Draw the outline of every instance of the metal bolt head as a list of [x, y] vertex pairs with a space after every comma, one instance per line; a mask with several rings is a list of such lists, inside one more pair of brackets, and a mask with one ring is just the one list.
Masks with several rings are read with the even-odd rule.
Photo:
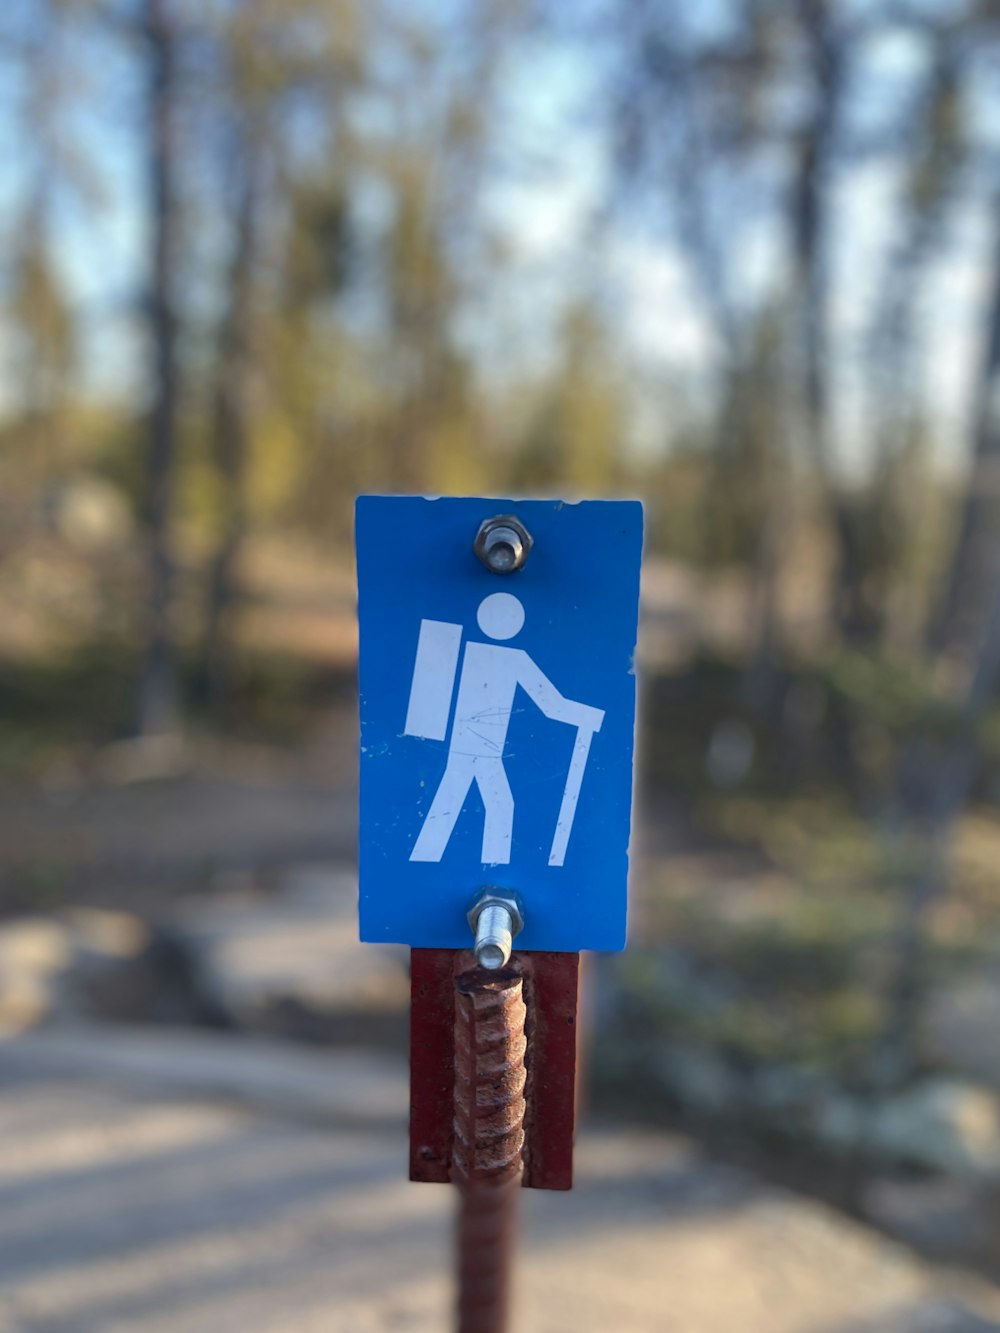
[[514, 892], [502, 889], [484, 888], [476, 897], [468, 912], [468, 920], [475, 937], [474, 949], [478, 964], [489, 970], [499, 969], [508, 962], [511, 954], [513, 937], [523, 928], [523, 914], [519, 898]]
[[503, 515], [484, 520], [477, 533], [473, 548], [478, 558], [489, 571], [498, 574], [512, 573], [524, 566], [533, 544], [533, 539], [525, 527], [515, 516]]

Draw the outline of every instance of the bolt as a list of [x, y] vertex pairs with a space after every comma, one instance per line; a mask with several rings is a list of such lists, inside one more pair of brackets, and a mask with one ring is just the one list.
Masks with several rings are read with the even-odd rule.
[[475, 937], [474, 950], [477, 961], [481, 966], [489, 970], [496, 970], [506, 965], [511, 955], [513, 938], [523, 927], [523, 915], [517, 894], [504, 890], [483, 889], [478, 895], [468, 913], [468, 920]]
[[483, 907], [477, 921], [474, 949], [478, 963], [485, 968], [493, 970], [503, 967], [509, 960], [512, 948], [512, 916], [504, 906], [493, 904]]
[[533, 539], [521, 522], [515, 516], [505, 515], [485, 520], [479, 528], [474, 543], [475, 554], [489, 571], [498, 574], [512, 573], [524, 566], [533, 544]]

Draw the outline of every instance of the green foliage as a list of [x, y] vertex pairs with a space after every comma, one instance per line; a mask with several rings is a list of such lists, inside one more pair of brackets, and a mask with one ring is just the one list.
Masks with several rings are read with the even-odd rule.
[[630, 431], [622, 377], [615, 367], [608, 333], [596, 308], [584, 302], [568, 312], [561, 329], [560, 356], [550, 376], [536, 388], [524, 428], [516, 442], [509, 466], [511, 488], [515, 491], [549, 493], [566, 492], [571, 495], [611, 495], [623, 492], [637, 469], [628, 465], [622, 446]]
[[285, 240], [286, 250], [282, 291], [285, 307], [293, 321], [301, 311], [310, 310], [329, 302], [341, 294], [353, 275], [356, 243], [353, 235], [349, 201], [345, 181], [332, 176], [330, 179], [306, 180], [295, 189], [291, 200], [292, 216]]

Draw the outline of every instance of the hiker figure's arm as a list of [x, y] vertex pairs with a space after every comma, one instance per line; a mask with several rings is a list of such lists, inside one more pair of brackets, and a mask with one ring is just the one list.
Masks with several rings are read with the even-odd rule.
[[521, 650], [517, 681], [532, 700], [548, 718], [568, 723], [579, 728], [595, 732], [600, 730], [604, 716], [603, 710], [565, 698], [540, 670], [526, 653]]

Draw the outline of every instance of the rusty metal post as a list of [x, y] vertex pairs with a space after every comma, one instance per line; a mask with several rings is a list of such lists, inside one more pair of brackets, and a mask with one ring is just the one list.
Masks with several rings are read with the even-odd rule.
[[451, 1177], [459, 1188], [458, 1249], [458, 1333], [504, 1333], [508, 1325], [512, 1261], [517, 1201], [523, 1166], [526, 1069], [525, 1007], [522, 978], [514, 969], [488, 971], [478, 966], [455, 977], [454, 1114]]

